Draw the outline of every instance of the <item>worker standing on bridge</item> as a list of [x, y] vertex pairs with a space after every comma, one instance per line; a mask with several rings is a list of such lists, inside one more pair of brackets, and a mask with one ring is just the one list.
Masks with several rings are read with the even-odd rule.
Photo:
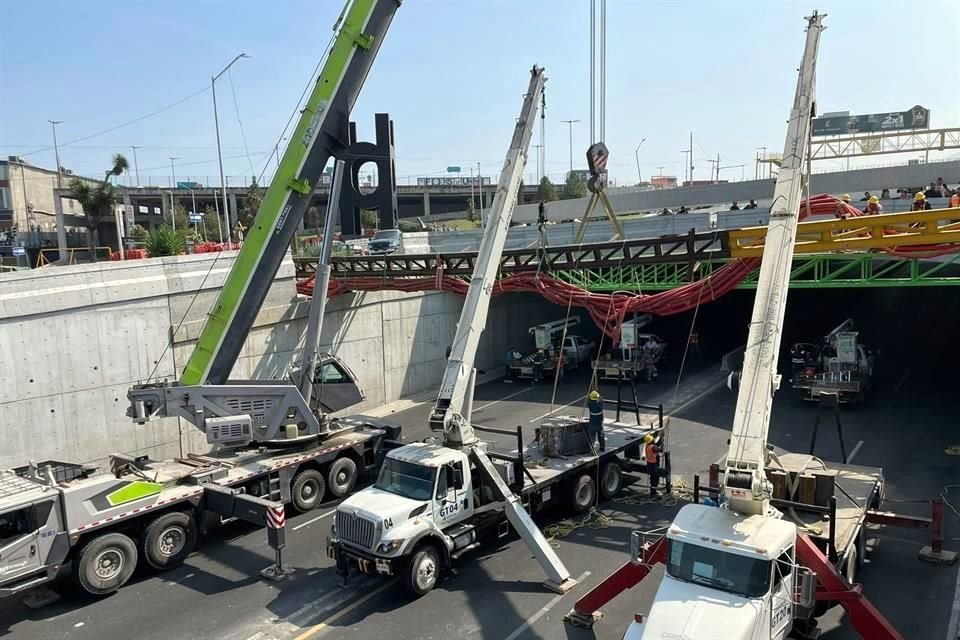
[[545, 357], [544, 350], [539, 348], [533, 357], [533, 377], [532, 384], [535, 385], [539, 383], [543, 378], [543, 369]]
[[599, 446], [599, 452], [605, 451], [605, 442], [603, 428], [604, 414], [603, 401], [599, 392], [595, 389], [589, 393], [588, 398], [589, 421], [588, 426], [588, 438], [591, 448], [595, 447], [595, 439]]
[[917, 192], [914, 197], [914, 201], [911, 207], [911, 211], [922, 211], [931, 209], [931, 204], [927, 201], [923, 192]]
[[659, 483], [660, 473], [660, 456], [662, 453], [662, 448], [656, 444], [653, 436], [648, 434], [644, 437], [645, 449], [645, 456], [650, 484], [650, 497], [658, 497], [657, 487]]

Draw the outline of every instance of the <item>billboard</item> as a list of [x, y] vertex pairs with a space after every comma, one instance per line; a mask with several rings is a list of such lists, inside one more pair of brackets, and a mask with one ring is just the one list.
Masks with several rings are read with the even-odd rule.
[[812, 121], [813, 128], [812, 136], [852, 134], [929, 128], [930, 114], [929, 110], [918, 105], [909, 110], [901, 112], [892, 112], [857, 116], [844, 112], [827, 114]]
[[[417, 178], [417, 185], [427, 187], [464, 187], [475, 186], [479, 184], [478, 177], [425, 177]], [[490, 185], [492, 180], [488, 177], [482, 178], [482, 185]]]

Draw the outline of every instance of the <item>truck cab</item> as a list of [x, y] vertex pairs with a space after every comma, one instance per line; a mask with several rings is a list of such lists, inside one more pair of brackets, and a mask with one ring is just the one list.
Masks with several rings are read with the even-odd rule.
[[386, 575], [406, 574], [406, 587], [414, 594], [423, 595], [435, 585], [440, 570], [458, 552], [463, 552], [476, 541], [476, 530], [463, 523], [473, 516], [476, 504], [469, 458], [464, 452], [434, 444], [414, 443], [395, 449], [388, 453], [374, 485], [351, 496], [338, 505], [330, 538], [327, 542], [328, 554], [337, 560], [338, 571], [345, 573], [354, 562], [362, 572]]
[[648, 615], [637, 614], [624, 636], [624, 640], [648, 640], [666, 638], [684, 638], [738, 640], [785, 639], [792, 628], [798, 580], [795, 557], [796, 526], [784, 520], [762, 516], [742, 516], [725, 509], [694, 504], [683, 507], [667, 532], [666, 571]]
[[0, 598], [16, 594], [53, 579], [57, 574], [68, 549], [65, 528], [61, 522], [62, 506], [62, 494], [59, 490], [8, 470], [2, 470], [0, 474]]
[[375, 255], [382, 255], [400, 252], [402, 244], [402, 232], [398, 229], [385, 229], [377, 232], [369, 241], [368, 246], [370, 254]]

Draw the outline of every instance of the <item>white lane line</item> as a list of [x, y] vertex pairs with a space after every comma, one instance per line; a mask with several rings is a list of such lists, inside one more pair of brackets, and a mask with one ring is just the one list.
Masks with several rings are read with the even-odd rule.
[[721, 380], [699, 394], [669, 412], [665, 417], [670, 417], [682, 411], [689, 406], [699, 401], [704, 397], [712, 393], [718, 389], [726, 385], [725, 381]]
[[331, 590], [312, 598], [312, 600], [295, 611], [282, 619], [286, 622], [291, 623], [301, 628], [309, 624], [319, 616], [364, 592], [375, 581], [367, 579], [359, 581], [346, 587], [338, 585]]
[[587, 397], [584, 395], [567, 404], [558, 407], [551, 411], [538, 416], [528, 421], [530, 424], [550, 415], [570, 406], [578, 403]]
[[954, 597], [952, 605], [952, 610], [947, 632], [946, 640], [957, 640], [960, 636], [960, 608], [960, 571], [958, 571]]
[[863, 440], [859, 440], [849, 455], [847, 459], [847, 463], [852, 463], [853, 459], [859, 451], [862, 446], [865, 442]]
[[300, 529], [308, 526], [311, 524], [329, 516], [336, 512], [334, 508], [333, 510], [327, 512], [313, 518], [292, 528], [294, 532]]
[[[560, 601], [567, 594], [559, 594], [553, 599], [531, 616], [520, 626], [504, 639], [507, 640], [515, 640], [525, 631], [540, 618], [544, 615]], [[576, 581], [581, 584], [583, 580], [590, 575], [590, 571], [585, 571]]]
[[478, 407], [474, 407], [474, 411], [479, 411], [484, 409], [495, 405], [499, 403], [513, 398], [521, 394], [531, 391], [533, 388], [532, 386], [521, 390], [512, 394]]

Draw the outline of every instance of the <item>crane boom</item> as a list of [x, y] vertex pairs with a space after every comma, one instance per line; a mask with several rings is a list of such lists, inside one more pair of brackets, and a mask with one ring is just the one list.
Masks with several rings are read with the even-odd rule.
[[776, 372], [798, 220], [805, 161], [808, 153], [811, 121], [815, 111], [815, 87], [816, 65], [823, 16], [815, 13], [808, 19], [805, 46], [789, 121], [781, 168], [777, 178], [749, 330], [726, 466], [725, 493], [730, 509], [745, 514], [766, 514], [769, 509], [769, 490], [764, 471], [767, 460], [767, 441], [774, 392], [779, 388], [780, 376]]
[[543, 68], [533, 66], [530, 81], [507, 154], [487, 221], [488, 226], [482, 239], [474, 269], [442, 380], [439, 393], [430, 420], [430, 429], [444, 432], [445, 445], [452, 446], [471, 445], [478, 441], [470, 424], [469, 406], [472, 401], [475, 357], [480, 338], [486, 324], [490, 301], [527, 156], [538, 106], [546, 81]]
[[330, 157], [342, 155], [348, 143], [341, 135], [346, 131], [350, 112], [401, 0], [350, 0], [337, 22], [340, 28], [285, 151], [279, 166], [220, 293], [181, 376], [181, 385], [222, 384], [227, 380], [301, 220]]

